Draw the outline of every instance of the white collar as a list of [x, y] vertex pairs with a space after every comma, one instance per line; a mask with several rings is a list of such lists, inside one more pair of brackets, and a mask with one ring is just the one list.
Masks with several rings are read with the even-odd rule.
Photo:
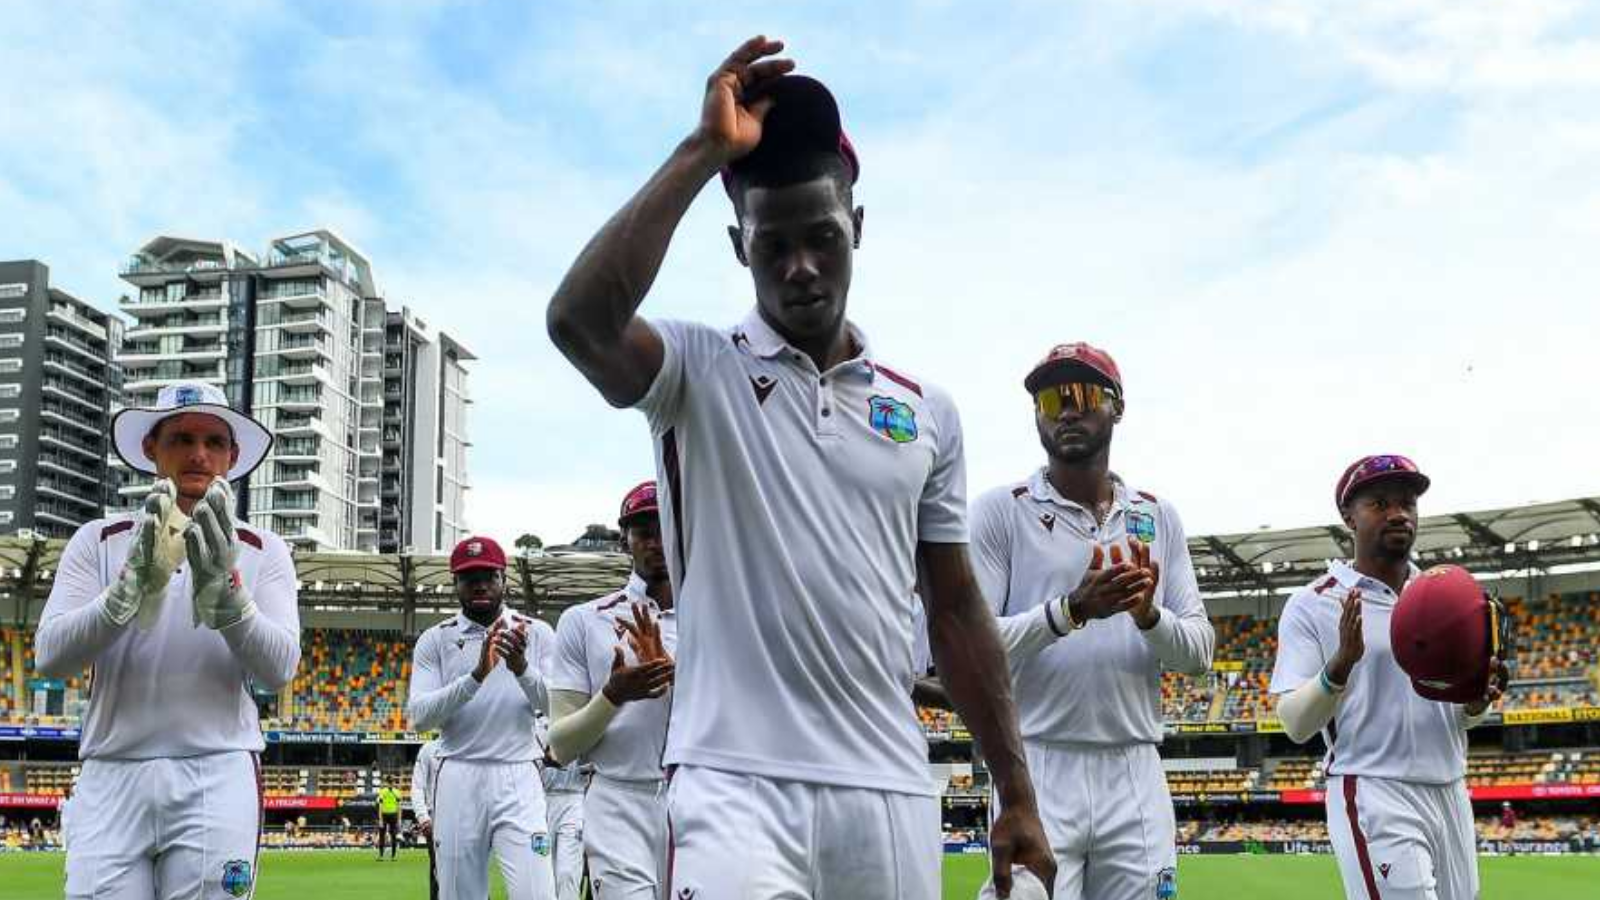
[[[1357, 588], [1377, 590], [1376, 596], [1369, 594], [1363, 595], [1369, 599], [1388, 599], [1396, 596], [1388, 585], [1355, 569], [1352, 562], [1337, 560], [1330, 563], [1329, 573], [1346, 591]], [[1414, 563], [1408, 562], [1407, 583], [1422, 571]]]
[[[800, 353], [766, 322], [757, 309], [752, 309], [734, 332], [735, 343], [743, 342], [756, 356], [770, 359], [785, 352]], [[846, 327], [849, 338], [860, 349], [856, 356], [834, 368], [839, 368], [858, 364], [866, 372], [874, 371], [870, 345], [864, 333], [855, 325], [847, 321]]]
[[[1033, 499], [1054, 504], [1070, 510], [1077, 510], [1093, 516], [1094, 512], [1075, 501], [1065, 498], [1047, 477], [1048, 467], [1041, 467], [1032, 474], [1024, 486]], [[1108, 474], [1113, 487], [1112, 510], [1125, 507], [1128, 502], [1130, 492], [1121, 478], [1113, 472]]]

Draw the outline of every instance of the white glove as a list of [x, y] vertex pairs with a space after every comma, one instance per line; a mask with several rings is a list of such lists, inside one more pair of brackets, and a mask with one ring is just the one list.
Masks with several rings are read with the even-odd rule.
[[237, 572], [237, 540], [232, 518], [233, 495], [226, 481], [219, 478], [213, 482], [200, 502], [196, 503], [191, 514], [192, 521], [183, 533], [191, 572], [195, 624], [217, 629], [229, 627], [253, 615], [257, 610]]
[[157, 620], [175, 563], [166, 561], [160, 551], [161, 539], [167, 520], [176, 509], [175, 502], [176, 491], [172, 480], [158, 479], [145, 499], [125, 564], [118, 578], [105, 592], [105, 614], [117, 626], [124, 626], [137, 617], [140, 628], [147, 629]]

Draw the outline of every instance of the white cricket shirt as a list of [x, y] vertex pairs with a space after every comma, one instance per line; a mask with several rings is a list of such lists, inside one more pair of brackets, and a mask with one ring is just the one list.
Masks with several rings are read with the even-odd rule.
[[543, 757], [535, 735], [535, 718], [548, 707], [546, 681], [554, 655], [554, 633], [548, 624], [504, 608], [501, 617], [509, 628], [523, 623], [527, 628], [526, 671], [520, 677], [513, 674], [502, 659], [480, 684], [473, 676], [488, 629], [459, 613], [427, 629], [419, 638], [415, 648], [407, 709], [415, 730], [440, 729], [438, 757], [497, 762], [533, 762]]
[[410, 801], [415, 816], [418, 821], [432, 821], [431, 809], [438, 768], [437, 761], [439, 742], [437, 738], [423, 744], [419, 749], [413, 768]]
[[1273, 695], [1285, 694], [1316, 678], [1337, 651], [1343, 600], [1354, 587], [1361, 590], [1364, 654], [1353, 668], [1333, 719], [1322, 733], [1329, 750], [1326, 765], [1327, 774], [1377, 777], [1429, 784], [1446, 784], [1465, 777], [1467, 740], [1460, 705], [1429, 700], [1418, 695], [1392, 655], [1389, 621], [1398, 596], [1384, 583], [1364, 575], [1342, 561], [1331, 564], [1328, 574], [1293, 593], [1280, 616], [1278, 650], [1269, 690]]
[[[658, 622], [665, 650], [676, 658], [677, 618], [673, 610], [662, 613], [654, 600], [647, 595], [645, 583], [634, 573], [623, 590], [567, 609], [560, 616], [556, 632], [557, 650], [550, 681], [551, 689], [578, 692], [591, 697], [602, 690], [609, 678], [616, 648], [622, 646], [626, 665], [638, 665], [637, 657], [628, 645], [620, 621], [632, 622], [632, 604], [644, 603]], [[601, 775], [612, 780], [657, 781], [663, 778], [662, 760], [671, 709], [671, 691], [662, 697], [625, 703], [617, 710], [598, 742], [581, 757]]]
[[67, 677], [93, 666], [89, 705], [79, 744], [80, 759], [134, 760], [185, 757], [239, 750], [259, 752], [265, 747], [250, 684], [274, 692], [291, 681], [301, 659], [296, 576], [290, 551], [278, 536], [235, 519], [238, 572], [257, 608], [257, 614], [221, 631], [195, 625], [189, 568], [186, 562], [173, 573], [158, 617], [150, 629], [114, 625], [105, 617], [102, 593], [120, 576], [137, 530], [133, 513], [91, 521], [78, 529], [64, 550], [35, 638], [38, 668], [49, 677]]
[[[1160, 677], [1163, 668], [1194, 674], [1209, 671], [1216, 637], [1201, 600], [1181, 521], [1171, 503], [1129, 488], [1113, 474], [1113, 506], [1103, 525], [1090, 510], [1061, 496], [1041, 469], [1025, 481], [996, 488], [977, 498], [972, 509], [973, 562], [979, 583], [1006, 640], [1022, 737], [1031, 742], [1114, 745], [1161, 742]], [[1076, 589], [1085, 577], [1096, 543], [1106, 548], [1105, 567], [1111, 566], [1109, 546], [1120, 543], [1126, 555], [1130, 536], [1146, 542], [1161, 570], [1157, 591], [1158, 625], [1142, 632], [1128, 614], [1092, 621], [1076, 632], [1056, 614], [1055, 599]]]
[[663, 536], [675, 589], [680, 652], [665, 761], [780, 779], [921, 794], [933, 793], [923, 742], [909, 694], [913, 678], [912, 606], [917, 542], [963, 543], [967, 540], [961, 431], [954, 406], [943, 392], [874, 361], [859, 330], [849, 328], [861, 354], [822, 373], [753, 312], [732, 331], [673, 321], [652, 323], [665, 347], [662, 369], [638, 407], [647, 414], [656, 441]]

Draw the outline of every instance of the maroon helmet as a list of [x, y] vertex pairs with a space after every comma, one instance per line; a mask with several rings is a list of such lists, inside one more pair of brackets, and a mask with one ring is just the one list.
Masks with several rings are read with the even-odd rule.
[[1405, 586], [1390, 618], [1391, 649], [1399, 666], [1410, 677], [1416, 694], [1431, 700], [1470, 704], [1484, 698], [1491, 676], [1490, 657], [1507, 658], [1511, 621], [1499, 601], [1486, 593], [1466, 568], [1443, 564], [1424, 571]]

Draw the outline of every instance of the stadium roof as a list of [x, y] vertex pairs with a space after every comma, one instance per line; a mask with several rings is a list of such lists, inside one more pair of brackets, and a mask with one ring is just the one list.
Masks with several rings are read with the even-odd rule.
[[[1422, 519], [1416, 550], [1421, 565], [1453, 561], [1475, 571], [1548, 570], [1556, 566], [1600, 563], [1600, 497], [1475, 512], [1434, 515]], [[302, 607], [353, 610], [401, 607], [409, 621], [417, 613], [452, 612], [456, 607], [446, 556], [295, 553]], [[1341, 525], [1190, 537], [1188, 542], [1203, 594], [1210, 596], [1280, 593], [1306, 583], [1325, 569], [1328, 560], [1350, 557], [1349, 535]], [[568, 606], [620, 588], [628, 575], [629, 559], [622, 553], [556, 550], [512, 556], [508, 588], [513, 604], [549, 616]], [[22, 536], [0, 537], [0, 621], [26, 622], [31, 600], [41, 603], [48, 591], [65, 541]]]

